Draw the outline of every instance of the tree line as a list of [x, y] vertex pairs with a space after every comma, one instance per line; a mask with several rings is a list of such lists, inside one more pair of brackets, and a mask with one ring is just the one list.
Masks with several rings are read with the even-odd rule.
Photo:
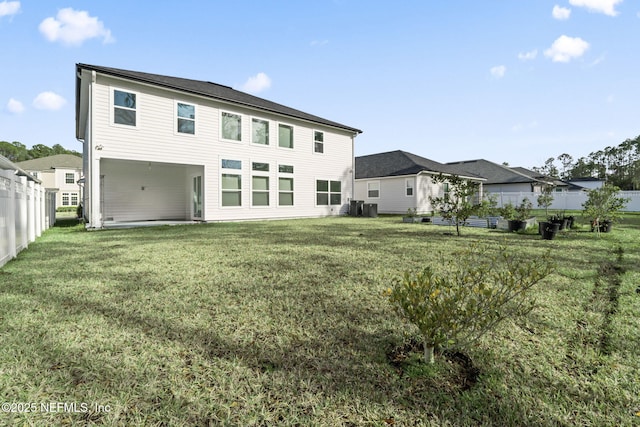
[[60, 154], [70, 154], [82, 157], [82, 154], [76, 151], [66, 149], [59, 144], [55, 144], [51, 148], [43, 144], [37, 144], [29, 149], [23, 144], [17, 141], [12, 142], [0, 141], [0, 154], [13, 162], [18, 162], [50, 156]]
[[547, 176], [556, 177], [565, 180], [587, 177], [594, 177], [603, 180], [609, 184], [618, 187], [622, 190], [640, 190], [640, 135], [633, 139], [627, 139], [615, 147], [608, 147], [591, 153], [587, 156], [574, 160], [572, 156], [566, 153], [547, 159], [543, 166], [532, 169]]

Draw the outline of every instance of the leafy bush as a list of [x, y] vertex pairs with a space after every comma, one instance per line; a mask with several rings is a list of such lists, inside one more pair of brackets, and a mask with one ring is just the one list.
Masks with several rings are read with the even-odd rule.
[[602, 187], [588, 191], [588, 199], [583, 205], [584, 213], [591, 221], [592, 227], [599, 229], [601, 223], [606, 221], [611, 222], [615, 222], [621, 215], [621, 211], [629, 201], [629, 198], [618, 197], [620, 189], [616, 186], [606, 185]]
[[512, 255], [505, 246], [500, 246], [496, 254], [489, 246], [476, 243], [448, 262], [443, 273], [438, 273], [430, 266], [413, 276], [406, 271], [402, 280], [398, 280], [387, 291], [387, 295], [396, 312], [403, 318], [416, 326], [424, 341], [424, 358], [427, 363], [434, 363], [434, 348], [454, 346], [463, 348], [474, 342], [496, 326], [501, 320], [525, 315], [533, 309], [534, 302], [528, 295], [528, 291], [552, 272], [553, 266], [549, 254], [530, 260], [519, 259]]

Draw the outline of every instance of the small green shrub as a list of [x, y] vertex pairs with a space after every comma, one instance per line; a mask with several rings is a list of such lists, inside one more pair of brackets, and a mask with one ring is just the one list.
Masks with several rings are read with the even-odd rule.
[[444, 273], [438, 273], [430, 266], [415, 275], [406, 272], [402, 280], [398, 280], [387, 291], [387, 295], [396, 312], [403, 318], [416, 326], [424, 342], [425, 363], [433, 363], [434, 348], [454, 346], [463, 348], [476, 341], [503, 320], [524, 315], [533, 309], [534, 302], [528, 295], [528, 291], [552, 272], [553, 266], [549, 254], [529, 260], [519, 259], [512, 255], [505, 246], [499, 247], [497, 253], [488, 246], [475, 243], [447, 263]]
[[61, 206], [63, 207], [58, 207], [56, 208], [56, 212], [62, 212], [60, 213], [69, 212], [76, 212], [77, 208], [77, 206]]

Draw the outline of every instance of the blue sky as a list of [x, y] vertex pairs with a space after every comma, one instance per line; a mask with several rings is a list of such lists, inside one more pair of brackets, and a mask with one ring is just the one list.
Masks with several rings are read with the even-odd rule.
[[0, 0], [0, 43], [4, 65], [0, 66], [0, 140], [62, 146], [81, 151], [81, 144], [74, 139], [75, 67], [77, 62], [216, 82], [363, 130], [356, 140], [356, 156], [401, 149], [441, 162], [481, 158], [514, 166], [540, 166], [549, 157], [567, 153], [576, 158], [640, 135], [640, 3], [636, 0], [489, 0], [411, 1], [333, 0], [136, 1]]

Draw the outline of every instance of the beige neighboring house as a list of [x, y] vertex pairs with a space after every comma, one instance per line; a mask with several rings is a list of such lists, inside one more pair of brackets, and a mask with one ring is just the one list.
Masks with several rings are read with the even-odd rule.
[[56, 191], [56, 207], [71, 206], [77, 206], [81, 200], [81, 187], [78, 182], [82, 175], [82, 157], [67, 154], [56, 155], [15, 163], [21, 168], [42, 182], [42, 186], [48, 190], [52, 191]]

